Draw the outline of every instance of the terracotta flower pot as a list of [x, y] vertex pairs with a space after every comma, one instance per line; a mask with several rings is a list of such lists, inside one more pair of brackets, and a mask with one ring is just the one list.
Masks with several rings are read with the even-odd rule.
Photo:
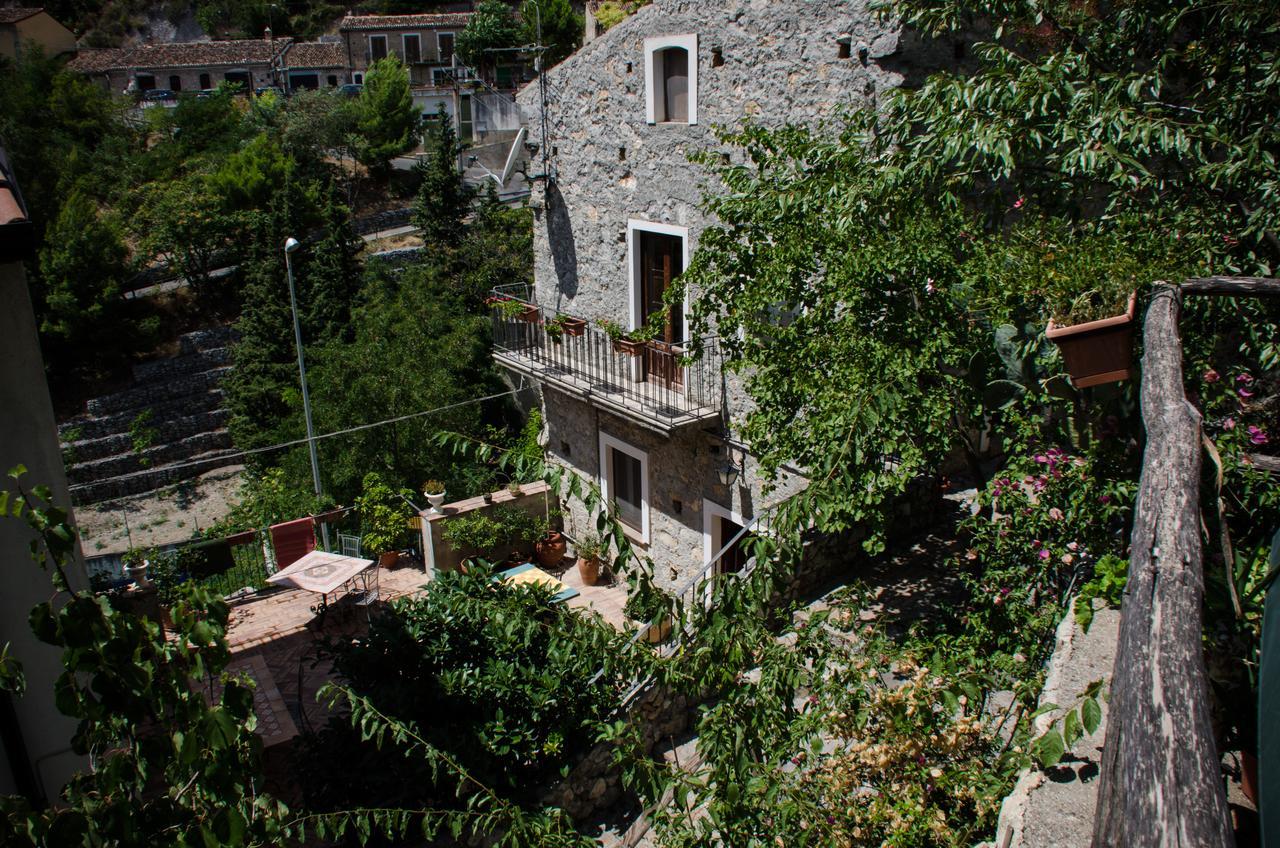
[[562, 534], [557, 531], [549, 531], [546, 536], [535, 543], [536, 556], [540, 564], [547, 567], [554, 567], [559, 565], [564, 558], [567, 548], [567, 542]]
[[580, 557], [577, 561], [577, 565], [581, 579], [583, 580], [584, 585], [592, 586], [596, 584], [599, 579], [600, 573], [600, 563], [598, 558], [584, 558]]
[[562, 323], [562, 327], [566, 335], [574, 337], [579, 337], [584, 335], [586, 327], [586, 320], [578, 318], [565, 318]]
[[1046, 337], [1059, 346], [1074, 388], [1083, 388], [1129, 379], [1133, 376], [1132, 353], [1136, 293], [1131, 293], [1126, 311], [1122, 315], [1059, 328], [1051, 319], [1046, 330]]
[[538, 306], [528, 305], [517, 316], [518, 320], [531, 323], [538, 320], [540, 312]]
[[390, 568], [398, 562], [399, 556], [399, 551], [394, 550], [383, 552], [378, 559], [378, 566], [384, 568]]
[[612, 347], [615, 352], [634, 357], [639, 356], [643, 351], [645, 347], [645, 342], [619, 338], [612, 340]]

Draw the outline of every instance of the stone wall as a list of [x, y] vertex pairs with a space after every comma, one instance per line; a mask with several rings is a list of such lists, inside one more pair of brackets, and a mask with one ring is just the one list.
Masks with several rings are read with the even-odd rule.
[[[615, 804], [623, 795], [622, 775], [614, 763], [615, 744], [605, 742], [598, 744], [574, 765], [569, 774], [542, 796], [542, 804], [561, 808], [576, 820], [583, 820]], [[645, 751], [650, 753], [660, 742], [683, 732], [691, 723], [693, 706], [687, 697], [652, 684], [624, 707], [619, 717], [639, 727]]]
[[[542, 105], [538, 86], [530, 86], [517, 98], [541, 152], [533, 158], [539, 171], [543, 151], [549, 156], [550, 179], [535, 181], [533, 193], [536, 300], [546, 310], [637, 326], [639, 309], [634, 289], [630, 222], [682, 229], [690, 257], [704, 228], [713, 223], [700, 207], [706, 192], [715, 190], [702, 167], [689, 162], [692, 152], [727, 149], [716, 138], [715, 126], [735, 127], [745, 118], [767, 126], [835, 120], [846, 109], [877, 108], [881, 95], [932, 68], [955, 63], [951, 43], [922, 43], [872, 12], [873, 0], [655, 0], [548, 72], [547, 138], [541, 138]], [[548, 450], [556, 460], [591, 479], [599, 479], [599, 432], [604, 432], [649, 453], [651, 537], [640, 552], [656, 560], [658, 584], [671, 588], [704, 564], [707, 501], [747, 520], [804, 482], [789, 474], [772, 493], [750, 456], [737, 449], [714, 451], [705, 430], [730, 429], [749, 410], [741, 379], [726, 373], [723, 418], [667, 435], [648, 431], [551, 390], [544, 392]], [[645, 38], [696, 34], [697, 124], [647, 123]], [[718, 469], [730, 459], [744, 471], [732, 492], [718, 482]], [[579, 512], [569, 517], [579, 529], [585, 517]]]

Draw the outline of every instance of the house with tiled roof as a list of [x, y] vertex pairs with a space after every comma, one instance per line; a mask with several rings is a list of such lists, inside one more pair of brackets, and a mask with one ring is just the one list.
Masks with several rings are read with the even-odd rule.
[[286, 90], [291, 92], [303, 89], [314, 89], [344, 85], [350, 81], [350, 73], [347, 66], [343, 45], [336, 41], [293, 43], [284, 54], [283, 74]]
[[9, 7], [0, 9], [0, 55], [12, 59], [19, 58], [26, 44], [36, 44], [46, 55], [56, 56], [72, 52], [76, 49], [76, 39], [72, 32], [40, 7]]
[[113, 68], [109, 75], [110, 86], [115, 91], [169, 89], [176, 92], [210, 89], [224, 82], [238, 84], [248, 91], [267, 86], [279, 86], [282, 82], [283, 58], [292, 41], [286, 38], [275, 39], [268, 29], [262, 39], [248, 39], [140, 45], [126, 52], [123, 68]]

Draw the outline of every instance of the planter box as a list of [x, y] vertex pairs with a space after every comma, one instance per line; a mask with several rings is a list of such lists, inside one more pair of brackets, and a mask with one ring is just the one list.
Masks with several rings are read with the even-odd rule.
[[629, 339], [617, 339], [612, 341], [613, 350], [618, 353], [633, 357], [639, 356], [644, 350], [646, 346], [646, 342], [627, 340]]
[[1121, 315], [1077, 325], [1058, 327], [1050, 320], [1045, 336], [1059, 346], [1074, 388], [1083, 388], [1130, 379], [1133, 375], [1133, 324], [1136, 302], [1136, 292], [1129, 297], [1127, 310]]
[[572, 337], [580, 337], [585, 334], [586, 326], [586, 320], [578, 318], [567, 318], [561, 323], [565, 334]]
[[517, 316], [517, 320], [532, 323], [537, 321], [539, 317], [540, 311], [538, 307], [533, 305], [528, 305]]

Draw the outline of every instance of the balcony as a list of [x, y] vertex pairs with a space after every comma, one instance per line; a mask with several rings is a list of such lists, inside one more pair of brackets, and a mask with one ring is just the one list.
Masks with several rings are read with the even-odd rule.
[[492, 312], [495, 360], [502, 366], [535, 379], [547, 387], [579, 399], [665, 436], [679, 428], [720, 417], [723, 393], [721, 359], [715, 338], [704, 339], [698, 359], [687, 359], [688, 344], [658, 342], [638, 343], [628, 353], [602, 330], [591, 324], [567, 328], [562, 334], [548, 333], [540, 312], [526, 300], [526, 315], [511, 318], [496, 306]]

